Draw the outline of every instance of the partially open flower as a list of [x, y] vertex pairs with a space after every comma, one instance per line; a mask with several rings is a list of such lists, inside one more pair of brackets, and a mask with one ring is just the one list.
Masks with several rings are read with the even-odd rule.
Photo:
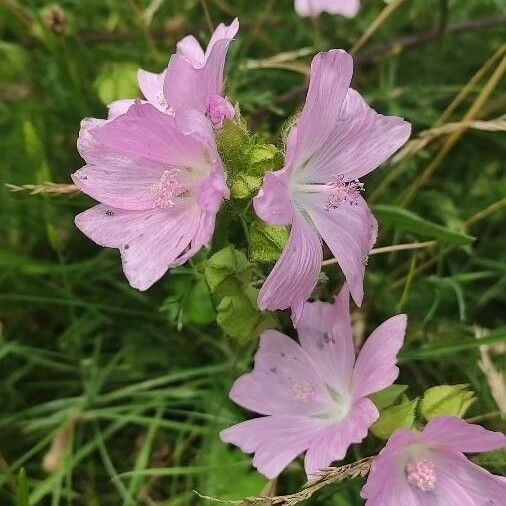
[[468, 460], [463, 453], [489, 451], [506, 446], [506, 437], [501, 433], [489, 431], [478, 425], [471, 424], [459, 418], [448, 416], [440, 416], [428, 422], [422, 432], [412, 430], [400, 429], [393, 433], [386, 445], [374, 461], [366, 484], [361, 491], [361, 496], [366, 499], [366, 506], [470, 506], [499, 506], [505, 504], [506, 494], [506, 481], [502, 478], [494, 475]]
[[344, 458], [350, 444], [360, 442], [366, 437], [369, 427], [379, 416], [378, 410], [368, 396], [392, 384], [397, 377], [396, 356], [403, 342], [406, 326], [406, 315], [398, 315], [387, 320], [374, 331], [365, 343], [357, 358], [354, 351], [349, 312], [349, 291], [345, 285], [333, 304], [317, 302], [306, 304], [298, 331], [300, 345], [285, 335], [273, 330], [266, 331], [261, 337], [253, 371], [240, 377], [233, 385], [229, 396], [238, 404], [265, 416], [240, 423], [221, 431], [221, 439], [237, 446], [247, 453], [254, 453], [253, 465], [269, 479], [275, 478], [296, 456], [305, 451], [305, 468], [309, 478], [332, 463]]
[[207, 118], [195, 110], [182, 110], [174, 117], [163, 113], [151, 105], [137, 102], [126, 113], [112, 120], [83, 120], [78, 145], [81, 154], [88, 164], [71, 176], [80, 190], [98, 200], [100, 204], [76, 216], [76, 226], [99, 245], [120, 249], [125, 274], [132, 286], [145, 291], [171, 267], [182, 264], [210, 241], [214, 230], [215, 216], [223, 199], [229, 197], [224, 173], [216, 148], [212, 126]]

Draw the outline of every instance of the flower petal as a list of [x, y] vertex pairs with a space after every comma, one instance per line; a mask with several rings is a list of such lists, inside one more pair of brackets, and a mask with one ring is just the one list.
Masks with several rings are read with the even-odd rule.
[[317, 475], [317, 472], [329, 466], [333, 461], [342, 460], [345, 456], [350, 445], [354, 443], [360, 443], [367, 435], [369, 427], [378, 419], [379, 413], [377, 409], [369, 399], [362, 399], [354, 404], [346, 416], [340, 421], [328, 427], [312, 440], [305, 457], [305, 469], [309, 479], [313, 476]]
[[353, 374], [352, 389], [353, 398], [358, 399], [367, 396], [392, 384], [398, 376], [399, 371], [396, 365], [397, 354], [403, 343], [407, 324], [407, 315], [401, 314], [388, 319], [375, 329], [363, 346], [357, 358]]
[[112, 119], [127, 112], [130, 107], [135, 103], [135, 99], [124, 99], [118, 100], [112, 102], [108, 104], [108, 119]]
[[258, 295], [258, 305], [260, 309], [267, 309], [271, 310], [292, 308], [292, 318], [295, 327], [302, 314], [304, 304], [311, 294], [317, 283], [323, 256], [320, 240], [314, 229], [297, 211], [293, 219], [290, 235], [287, 243], [280, 257], [265, 281]]
[[300, 345], [285, 335], [273, 330], [268, 330], [262, 334], [258, 351], [255, 357], [255, 365], [252, 372], [243, 375], [236, 380], [230, 392], [230, 398], [239, 405], [257, 413], [268, 415], [303, 415], [307, 416], [326, 412], [331, 401], [327, 389], [313, 362]]
[[304, 107], [297, 125], [297, 139], [293, 161], [294, 167], [300, 168], [325, 145], [329, 136], [333, 131], [338, 120], [343, 100], [344, 100], [351, 80], [353, 69], [353, 61], [351, 56], [343, 50], [332, 50], [317, 54], [313, 59], [311, 66], [310, 84]]
[[226, 25], [223, 23], [221, 23], [217, 26], [212, 35], [207, 46], [205, 59], [207, 60], [214, 48], [215, 44], [221, 40], [226, 40], [229, 42], [234, 38], [237, 33], [239, 29], [239, 22], [237, 18], [235, 18], [230, 25]]
[[201, 142], [193, 137], [183, 135], [176, 127], [173, 118], [161, 112], [151, 105], [137, 102], [126, 113], [90, 131], [92, 136], [107, 147], [125, 154], [140, 157], [167, 165], [171, 165], [179, 167], [198, 167], [207, 166], [206, 155]]
[[290, 224], [293, 218], [294, 212], [290, 199], [288, 189], [281, 170], [276, 172], [267, 172], [264, 177], [262, 185], [258, 193], [253, 200], [253, 204], [255, 212], [260, 218], [268, 223], [275, 225], [286, 225]]
[[294, 459], [308, 447], [311, 439], [327, 425], [319, 420], [307, 417], [295, 416], [276, 416], [261, 417], [243, 422], [223, 430], [220, 434], [222, 441], [236, 445], [245, 453], [255, 453], [253, 464], [260, 472], [269, 479], [274, 479]]
[[457, 451], [465, 453], [468, 452], [480, 452], [489, 451], [502, 448], [506, 446], [506, 436], [499, 432], [490, 431], [479, 425], [469, 423], [462, 419], [450, 416], [440, 416], [429, 421], [423, 432], [424, 438], [428, 441], [452, 448]]
[[205, 62], [205, 57], [204, 52], [200, 44], [194, 36], [188, 35], [179, 41], [176, 46], [178, 55], [180, 54], [189, 60], [194, 67], [197, 68], [203, 66]]
[[198, 207], [189, 203], [180, 203], [171, 208], [162, 210], [154, 209], [143, 211], [133, 211], [117, 209], [101, 204], [91, 208], [76, 216], [76, 225], [82, 232], [99, 245], [120, 249], [122, 258], [124, 272], [131, 286], [140, 290], [145, 290], [158, 280], [186, 249], [194, 236], [198, 226], [199, 214]]
[[309, 302], [305, 304], [303, 314], [298, 326], [298, 335], [302, 346], [315, 363], [318, 364], [318, 371], [328, 385], [344, 396], [348, 396], [350, 389], [355, 356], [351, 327], [349, 308], [349, 291], [346, 284], [337, 295], [333, 304], [318, 302]]
[[376, 239], [377, 233], [377, 222], [363, 199], [359, 195], [354, 206], [344, 202], [336, 208], [327, 209], [327, 196], [322, 193], [298, 193], [297, 198], [308, 212], [318, 231], [336, 259], [345, 276], [352, 296], [356, 304], [360, 306], [363, 298], [363, 281], [367, 257]]
[[315, 17], [324, 12], [331, 14], [339, 14], [349, 18], [356, 16], [360, 7], [360, 0], [295, 0], [295, 8], [298, 15], [302, 17], [310, 16]]
[[161, 101], [163, 98], [163, 87], [166, 71], [166, 69], [160, 73], [154, 73], [141, 69], [139, 69], [137, 73], [137, 78], [140, 90], [146, 99], [153, 105], [159, 109], [165, 110], [165, 107], [162, 107]]
[[335, 180], [342, 175], [348, 181], [357, 179], [372, 171], [387, 160], [391, 156], [406, 142], [410, 135], [412, 125], [398, 117], [379, 114], [369, 107], [357, 91], [349, 89], [332, 131], [320, 148], [311, 157], [298, 178], [298, 181], [324, 184]]

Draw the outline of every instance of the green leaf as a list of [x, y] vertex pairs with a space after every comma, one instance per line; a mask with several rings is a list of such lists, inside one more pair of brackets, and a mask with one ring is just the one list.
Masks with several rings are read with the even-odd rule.
[[219, 154], [228, 175], [229, 181], [233, 181], [235, 175], [241, 173], [243, 174], [247, 172], [248, 161], [248, 157], [247, 153], [250, 146], [250, 140], [246, 127], [239, 121], [224, 121], [222, 127], [217, 133], [216, 140]]
[[235, 250], [233, 246], [229, 245], [216, 253], [205, 262], [205, 272], [206, 280], [210, 288], [211, 292], [219, 298], [229, 295], [241, 295], [245, 287], [251, 282], [252, 272], [252, 266], [246, 257], [242, 252]]
[[29, 506], [29, 490], [26, 475], [24, 468], [22, 468], [19, 472], [17, 479], [16, 500], [16, 506]]
[[258, 143], [260, 144], [255, 144], [248, 150], [248, 172], [253, 175], [262, 176], [268, 171], [272, 171], [281, 167], [283, 160], [283, 155], [273, 144], [266, 144]]
[[241, 294], [223, 297], [217, 308], [218, 312], [217, 321], [220, 326], [229, 336], [233, 337], [242, 342], [255, 338], [265, 330], [276, 326], [276, 322], [274, 316], [269, 313], [261, 312], [256, 305], [256, 300], [258, 293], [257, 289], [250, 287]]
[[458, 384], [456, 385], [439, 385], [426, 390], [421, 402], [421, 414], [426, 420], [430, 420], [438, 416], [447, 415], [462, 417], [475, 400], [474, 393], [468, 389], [469, 385], [465, 384]]
[[501, 449], [479, 454], [473, 457], [472, 460], [477, 464], [489, 468], [495, 469], [502, 473], [506, 470], [506, 447]]
[[372, 207], [374, 213], [382, 225], [388, 225], [396, 227], [397, 229], [409, 232], [419, 236], [437, 239], [448, 244], [457, 245], [464, 245], [469, 244], [474, 241], [474, 237], [447, 228], [419, 217], [418, 215], [405, 209], [394, 206], [384, 205], [376, 205]]
[[120, 99], [131, 98], [137, 98], [139, 95], [137, 80], [137, 74], [138, 66], [133, 63], [113, 63], [105, 66], [94, 82], [94, 86], [100, 99], [104, 104], [108, 104], [113, 101]]
[[286, 227], [276, 226], [269, 225], [258, 220], [253, 222], [250, 228], [250, 257], [253, 261], [260, 262], [275, 262], [279, 257], [288, 239], [289, 233]]
[[381, 411], [379, 419], [372, 425], [370, 429], [373, 434], [380, 439], [387, 440], [396, 429], [403, 428], [412, 428], [414, 424], [418, 398], [411, 400], [405, 398], [401, 403], [393, 405]]
[[376, 406], [380, 411], [396, 403], [409, 386], [405, 385], [400, 385], [394, 384], [382, 390], [371, 395], [370, 398]]
[[183, 318], [185, 323], [191, 323], [199, 325], [206, 325], [215, 321], [216, 314], [207, 283], [202, 279], [201, 279], [195, 283], [184, 302], [183, 309]]

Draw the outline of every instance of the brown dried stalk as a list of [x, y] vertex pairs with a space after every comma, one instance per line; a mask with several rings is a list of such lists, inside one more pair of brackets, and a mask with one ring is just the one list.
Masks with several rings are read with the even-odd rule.
[[338, 467], [330, 467], [320, 472], [319, 476], [313, 480], [306, 483], [302, 489], [298, 492], [293, 494], [270, 497], [269, 496], [251, 497], [247, 497], [241, 500], [231, 500], [227, 501], [203, 495], [195, 491], [194, 492], [201, 498], [224, 504], [232, 504], [238, 506], [262, 505], [267, 504], [274, 506], [278, 505], [285, 506], [292, 506], [310, 498], [316, 492], [324, 487], [334, 483], [340, 482], [346, 479], [351, 479], [365, 476], [369, 471], [372, 461], [375, 457], [368, 457], [353, 463]]
[[7, 183], [4, 185], [14, 193], [25, 192], [25, 191], [32, 195], [41, 194], [58, 195], [79, 193], [79, 189], [73, 184], [69, 184], [46, 182], [47, 183], [36, 184], [14, 185], [16, 184]]

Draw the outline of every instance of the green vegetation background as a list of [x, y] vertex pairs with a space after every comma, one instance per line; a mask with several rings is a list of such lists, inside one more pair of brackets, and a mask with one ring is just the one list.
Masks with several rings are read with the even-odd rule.
[[[192, 32], [206, 43], [210, 33], [200, 0], [60, 0], [65, 19], [48, 28], [45, 0], [0, 0], [0, 505], [183, 505], [204, 503], [191, 490], [225, 499], [260, 493], [266, 482], [250, 468], [248, 457], [218, 441], [218, 430], [249, 415], [229, 402], [227, 394], [233, 379], [249, 368], [256, 344], [234, 342], [215, 323], [215, 309], [198, 260], [169, 274], [145, 294], [128, 287], [122, 274], [117, 251], [99, 248], [76, 230], [72, 218], [93, 203], [85, 195], [30, 195], [28, 191], [13, 192], [6, 186], [70, 181], [70, 174], [83, 164], [74, 146], [81, 118], [105, 116], [105, 102], [117, 97], [136, 96], [135, 68], [161, 71], [179, 38]], [[411, 399], [432, 385], [468, 383], [478, 399], [466, 414], [497, 430], [505, 429], [485, 376], [479, 368], [475, 325], [490, 331], [496, 369], [505, 368], [506, 243], [504, 205], [506, 193], [505, 140], [502, 132], [468, 130], [405, 208], [445, 229], [438, 235], [385, 213], [378, 246], [437, 238], [438, 243], [430, 249], [370, 257], [364, 308], [356, 315], [356, 328], [369, 330], [402, 308], [410, 319], [399, 382], [407, 385]], [[406, 0], [358, 52], [354, 86], [381, 112], [403, 116], [413, 123], [414, 134], [431, 127], [463, 86], [504, 41], [506, 8], [501, 0]], [[227, 95], [240, 104], [243, 115], [271, 142], [278, 143], [283, 122], [301, 106], [307, 56], [300, 58], [294, 69], [252, 69], [248, 61], [300, 49], [350, 48], [386, 5], [378, 0], [364, 0], [360, 14], [353, 20], [323, 15], [314, 23], [296, 16], [291, 0], [205, 0], [213, 24], [239, 16], [241, 30], [229, 53]], [[443, 136], [419, 152], [366, 178], [366, 198], [380, 188], [375, 204], [397, 206], [447, 139]], [[359, 479], [325, 488], [310, 504], [359, 506]], [[489, 120], [504, 114], [506, 99], [503, 77], [478, 112], [478, 119]], [[296, 461], [279, 479], [278, 492], [295, 492], [304, 483], [301, 462]], [[447, 121], [459, 121], [486, 84], [497, 62]], [[376, 453], [383, 443], [370, 435], [362, 446], [350, 449], [347, 462]], [[246, 247], [241, 226], [229, 228], [224, 219], [228, 235], [219, 241]], [[451, 241], [454, 233], [471, 235], [477, 239], [463, 247]], [[334, 287], [340, 282], [335, 267], [325, 271]], [[147, 8], [159, 5], [147, 26], [143, 21]], [[395, 42], [413, 36], [416, 44], [404, 48]], [[466, 225], [466, 220], [489, 207], [483, 218]], [[441, 30], [430, 42], [419, 35], [432, 30]], [[504, 472], [505, 460], [498, 458], [492, 469]], [[486, 29], [479, 22], [484, 19], [493, 19]]]

